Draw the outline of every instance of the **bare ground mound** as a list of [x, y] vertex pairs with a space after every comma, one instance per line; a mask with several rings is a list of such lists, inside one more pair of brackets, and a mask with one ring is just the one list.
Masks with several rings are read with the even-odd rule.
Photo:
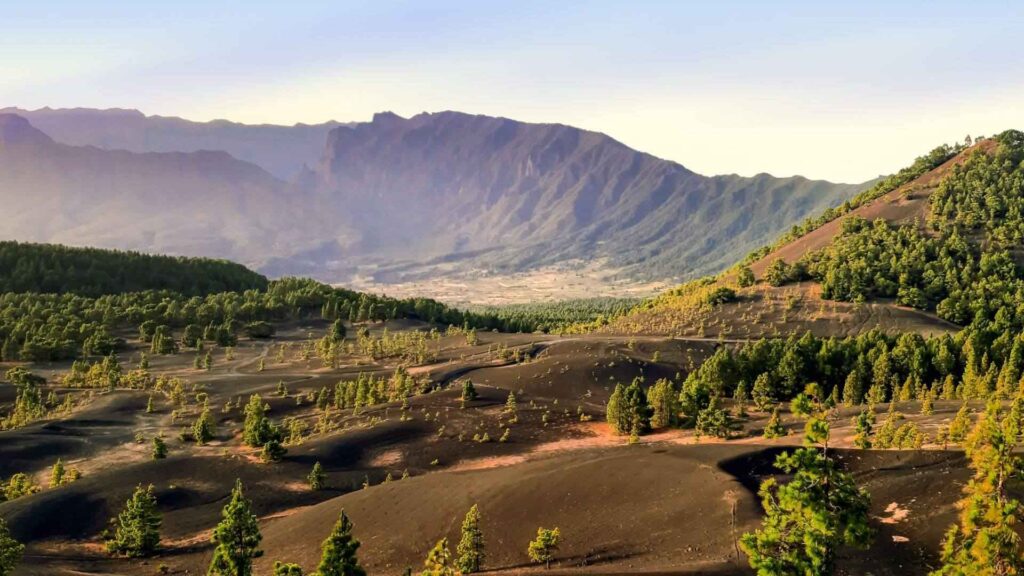
[[820, 284], [805, 282], [797, 285], [774, 287], [762, 284], [737, 291], [738, 300], [716, 305], [665, 303], [654, 308], [638, 311], [618, 319], [601, 331], [605, 333], [646, 334], [661, 334], [687, 338], [704, 338], [749, 339], [780, 337], [808, 332], [820, 337], [842, 337], [855, 335], [875, 328], [892, 333], [913, 332], [927, 336], [956, 332], [959, 327], [938, 317], [932, 313], [898, 305], [890, 301], [855, 303], [822, 300]]
[[[274, 558], [297, 562], [312, 570], [319, 556], [318, 546], [343, 507], [352, 518], [363, 545], [360, 556], [371, 573], [398, 574], [407, 566], [418, 568], [428, 548], [444, 536], [457, 543], [460, 519], [474, 502], [480, 506], [489, 554], [486, 566], [489, 571], [516, 572], [530, 568], [524, 549], [538, 526], [559, 527], [565, 538], [555, 567], [564, 571], [598, 573], [655, 572], [669, 574], [712, 572], [747, 575], [745, 559], [736, 552], [735, 537], [758, 526], [760, 511], [755, 492], [761, 478], [772, 472], [771, 462], [778, 450], [720, 444], [701, 446], [668, 446], [655, 444], [576, 452], [497, 469], [439, 473], [354, 492], [266, 523], [264, 571]], [[957, 453], [849, 452], [849, 466], [873, 494], [873, 514], [878, 534], [871, 554], [846, 553], [839, 565], [843, 574], [919, 574], [933, 561], [943, 532], [955, 515], [952, 505], [964, 476], [961, 457]], [[897, 519], [892, 513], [892, 502], [903, 511]]]

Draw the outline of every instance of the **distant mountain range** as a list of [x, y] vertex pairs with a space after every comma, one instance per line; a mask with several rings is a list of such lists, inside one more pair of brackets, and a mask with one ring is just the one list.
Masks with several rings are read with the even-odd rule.
[[365, 274], [385, 282], [475, 271], [511, 272], [580, 260], [602, 259], [628, 277], [678, 279], [716, 271], [805, 218], [852, 197], [865, 186], [769, 176], [701, 176], [675, 163], [633, 150], [605, 135], [558, 124], [529, 124], [507, 119], [451, 112], [422, 114], [406, 119], [390, 113], [377, 114], [369, 123], [280, 126], [250, 126], [221, 121], [200, 123], [125, 110], [8, 110], [0, 115], [0, 197], [9, 215], [0, 224], [0, 238], [232, 258], [272, 275], [302, 273], [337, 282]]
[[257, 165], [280, 179], [291, 180], [306, 166], [313, 166], [320, 160], [328, 132], [341, 124], [335, 121], [312, 125], [300, 124], [292, 126], [266, 125], [248, 125], [222, 120], [207, 122], [194, 122], [175, 117], [147, 116], [136, 110], [116, 109], [101, 110], [80, 108], [72, 109], [57, 109], [45, 108], [31, 111], [17, 108], [1, 108], [0, 114], [15, 114], [26, 118], [34, 126], [61, 143], [76, 146], [93, 146], [107, 150], [122, 150], [139, 153], [162, 152], [224, 151], [238, 159]]

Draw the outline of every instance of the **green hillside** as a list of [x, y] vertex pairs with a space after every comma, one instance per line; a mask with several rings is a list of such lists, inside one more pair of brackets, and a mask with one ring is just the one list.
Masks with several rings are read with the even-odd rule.
[[772, 265], [778, 280], [784, 283], [810, 279], [821, 284], [824, 299], [853, 302], [892, 297], [902, 305], [935, 312], [943, 319], [991, 334], [1024, 328], [1024, 279], [1019, 258], [1024, 232], [1024, 133], [1011, 129], [993, 138], [998, 143], [990, 153], [978, 148], [968, 153], [964, 162], [952, 168], [929, 199], [930, 203], [926, 221], [894, 226], [881, 219], [870, 222], [858, 217], [843, 222], [842, 231], [827, 249], [811, 253], [792, 265]]
[[0, 243], [0, 292], [72, 293], [87, 296], [94, 296], [150, 290], [167, 290], [190, 296], [202, 295], [226, 291], [242, 291], [250, 289], [266, 289], [268, 279], [239, 264], [224, 260], [153, 255], [136, 252], [5, 241]]

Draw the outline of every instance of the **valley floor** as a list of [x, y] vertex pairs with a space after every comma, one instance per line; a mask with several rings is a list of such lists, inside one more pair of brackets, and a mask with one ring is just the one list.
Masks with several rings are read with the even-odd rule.
[[427, 297], [458, 306], [488, 305], [495, 306], [514, 304], [560, 302], [565, 300], [599, 298], [642, 298], [651, 296], [670, 287], [673, 283], [654, 281], [637, 281], [619, 278], [617, 270], [609, 268], [599, 261], [594, 263], [545, 267], [525, 272], [510, 274], [456, 274], [442, 268], [425, 280], [388, 283], [375, 282], [365, 278], [357, 278], [345, 285], [357, 290], [374, 293], [383, 293], [393, 297]]

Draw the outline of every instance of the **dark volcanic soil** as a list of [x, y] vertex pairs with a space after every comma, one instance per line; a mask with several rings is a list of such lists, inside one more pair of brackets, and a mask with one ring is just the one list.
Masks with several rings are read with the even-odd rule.
[[[443, 336], [436, 361], [409, 371], [447, 389], [409, 398], [409, 419], [401, 420], [397, 402], [337, 414], [335, 431], [310, 436], [277, 464], [264, 464], [240, 442], [241, 408], [222, 411], [223, 402], [261, 392], [275, 420], [293, 416], [313, 425], [319, 415], [306, 395], [363, 372], [391, 375], [398, 361], [354, 359], [333, 370], [295, 357], [297, 345], [320, 325], [285, 329], [274, 342], [242, 342], [230, 362], [219, 357], [210, 373], [191, 369], [192, 354], [153, 358], [153, 371], [181, 376], [207, 392], [218, 422], [216, 439], [204, 448], [177, 439], [178, 431], [195, 419], [192, 411], [173, 424], [167, 401], [158, 396], [154, 414], [145, 414], [148, 391], [102, 391], [68, 416], [0, 433], [0, 478], [23, 470], [45, 487], [49, 468], [58, 457], [85, 472], [79, 482], [0, 504], [0, 512], [29, 550], [18, 574], [153, 574], [161, 564], [174, 574], [203, 574], [213, 551], [208, 539], [236, 478], [240, 478], [261, 520], [264, 553], [257, 574], [269, 574], [274, 560], [296, 562], [314, 570], [321, 542], [344, 507], [355, 522], [362, 560], [372, 574], [399, 574], [407, 565], [417, 571], [431, 545], [446, 535], [455, 547], [460, 520], [473, 503], [480, 505], [487, 542], [487, 571], [533, 571], [524, 550], [539, 526], [561, 528], [564, 540], [552, 571], [602, 573], [749, 574], [734, 541], [759, 523], [758, 483], [772, 471], [773, 455], [800, 440], [794, 435], [765, 444], [756, 437], [766, 415], [753, 413], [737, 441], [695, 441], [691, 433], [677, 430], [655, 433], [636, 446], [610, 434], [603, 420], [604, 405], [616, 382], [683, 376], [721, 344], [711, 341], [640, 337], [479, 334], [480, 343], [469, 347], [462, 336]], [[849, 467], [871, 492], [877, 537], [871, 553], [846, 553], [839, 565], [843, 574], [923, 574], [932, 563], [966, 474], [959, 452], [845, 452]], [[135, 486], [154, 484], [163, 518], [163, 550], [148, 560], [112, 559], [101, 551], [101, 533]], [[928, 431], [951, 418], [957, 406], [938, 405], [934, 416], [923, 418], [910, 403], [901, 409]], [[501, 442], [504, 403], [511, 390], [518, 397], [518, 417], [506, 442]], [[326, 490], [310, 492], [304, 478], [317, 460], [329, 474]], [[172, 455], [164, 461], [150, 460], [148, 439], [164, 432]], [[472, 378], [480, 397], [462, 408], [458, 396], [462, 378]], [[518, 347], [526, 360], [516, 363], [493, 354], [498, 345]], [[843, 414], [835, 429], [838, 444], [848, 445], [850, 414]], [[281, 342], [293, 344], [283, 364], [272, 359]], [[288, 397], [275, 396], [278, 381], [287, 383]], [[258, 357], [267, 354], [265, 371], [257, 372]], [[491, 442], [473, 441], [486, 433]], [[139, 431], [147, 443], [134, 442]]]

